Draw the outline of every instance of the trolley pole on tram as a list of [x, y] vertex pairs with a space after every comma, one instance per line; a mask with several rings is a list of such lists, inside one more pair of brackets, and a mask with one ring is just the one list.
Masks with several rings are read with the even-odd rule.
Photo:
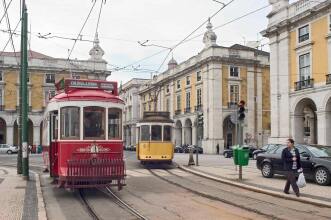
[[21, 73], [22, 73], [21, 77], [22, 83], [22, 121], [21, 119], [22, 125], [22, 154], [23, 158], [22, 162], [23, 166], [23, 177], [25, 180], [29, 180], [29, 161], [28, 156], [29, 152], [28, 145], [28, 126], [27, 128], [28, 122], [28, 102], [27, 79], [27, 73], [28, 66], [27, 41], [27, 36], [28, 18], [27, 9], [25, 4], [25, 0], [23, 0], [22, 11], [22, 30], [23, 30], [21, 35], [22, 39], [21, 41], [22, 43], [23, 55], [21, 50], [21, 56], [23, 56], [22, 69]]

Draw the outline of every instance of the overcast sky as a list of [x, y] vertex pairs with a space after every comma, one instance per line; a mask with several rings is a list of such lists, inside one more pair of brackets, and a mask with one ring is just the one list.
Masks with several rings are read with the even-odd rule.
[[[107, 0], [103, 6], [98, 30], [101, 46], [105, 52], [104, 58], [109, 64], [108, 68], [123, 67], [165, 49], [154, 47], [142, 47], [136, 42], [148, 40], [150, 44], [154, 44], [169, 47], [173, 46], [185, 37], [222, 6], [213, 0]], [[73, 46], [73, 41], [61, 39], [55, 37], [75, 38], [79, 32], [93, 4], [92, 0], [26, 0], [29, 16], [29, 26], [32, 32], [30, 41], [31, 49], [53, 57], [68, 58], [68, 50]], [[271, 10], [271, 5], [255, 13], [215, 30], [218, 45], [229, 46], [236, 43], [244, 44], [250, 41], [261, 40], [263, 45], [269, 41], [262, 38], [259, 32], [266, 28], [268, 22], [266, 16]], [[268, 0], [236, 0], [211, 19], [214, 28], [254, 10], [268, 5]], [[140, 62], [122, 71], [114, 71], [110, 79], [125, 82], [134, 77], [145, 78], [150, 76], [150, 70], [157, 70], [168, 53], [166, 50], [158, 55]], [[173, 56], [179, 63], [198, 53], [203, 48], [202, 35], [177, 47], [173, 52]], [[84, 40], [93, 40], [99, 13], [101, 0], [98, 0], [82, 33]], [[78, 41], [70, 58], [89, 59], [88, 52], [92, 46], [91, 42]], [[14, 29], [19, 19], [19, 0], [13, 0], [9, 10], [11, 28]], [[8, 39], [8, 33], [0, 32], [0, 50], [3, 49]], [[19, 36], [14, 36], [15, 48], [19, 51], [20, 43]], [[0, 25], [0, 30], [8, 30], [7, 24], [4, 19]], [[205, 25], [191, 36], [202, 34], [206, 31]], [[51, 33], [48, 37], [53, 37], [48, 39], [37, 38], [39, 32], [43, 35]], [[5, 51], [14, 51], [9, 43]], [[160, 70], [165, 70], [170, 56]], [[0, 9], [0, 17], [4, 11], [2, 3]], [[231, 0], [218, 0], [226, 3]], [[264, 50], [268, 50], [268, 46], [264, 46]], [[7, 4], [11, 1], [6, 0]]]

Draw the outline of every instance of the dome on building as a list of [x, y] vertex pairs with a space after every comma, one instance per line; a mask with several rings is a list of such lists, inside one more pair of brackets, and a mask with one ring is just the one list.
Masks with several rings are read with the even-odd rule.
[[206, 25], [207, 30], [204, 35], [203, 40], [204, 45], [205, 43], [205, 48], [207, 48], [211, 46], [216, 46], [217, 35], [216, 35], [214, 31], [213, 33], [212, 27], [213, 27], [210, 21], [210, 17], [208, 20], [207, 27]]
[[93, 44], [93, 48], [89, 51], [90, 59], [88, 60], [97, 61], [103, 61], [104, 50], [100, 47], [99, 43], [100, 43], [98, 36], [98, 32], [97, 34], [96, 32], [95, 37]]
[[176, 60], [172, 57], [172, 58], [168, 63], [168, 69], [171, 69], [177, 66], [178, 64]]

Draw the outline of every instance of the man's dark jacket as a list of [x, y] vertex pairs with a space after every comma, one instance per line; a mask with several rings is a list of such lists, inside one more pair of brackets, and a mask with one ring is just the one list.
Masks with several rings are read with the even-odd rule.
[[[286, 171], [290, 171], [294, 170], [292, 169], [293, 163], [293, 159], [292, 161], [293, 156], [288, 147], [286, 147], [282, 152], [282, 159], [285, 172]], [[301, 167], [300, 155], [298, 150], [299, 149], [295, 148], [295, 152], [297, 160], [296, 159], [297, 165], [297, 169], [300, 169]]]

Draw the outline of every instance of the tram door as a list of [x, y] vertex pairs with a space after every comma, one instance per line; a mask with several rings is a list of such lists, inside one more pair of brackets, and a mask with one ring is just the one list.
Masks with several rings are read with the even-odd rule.
[[49, 131], [49, 144], [50, 148], [49, 152], [50, 170], [50, 176], [52, 176], [53, 177], [58, 175], [58, 146], [57, 142], [58, 136], [58, 116], [57, 111], [53, 111], [55, 112], [51, 112], [49, 118], [50, 118]]

